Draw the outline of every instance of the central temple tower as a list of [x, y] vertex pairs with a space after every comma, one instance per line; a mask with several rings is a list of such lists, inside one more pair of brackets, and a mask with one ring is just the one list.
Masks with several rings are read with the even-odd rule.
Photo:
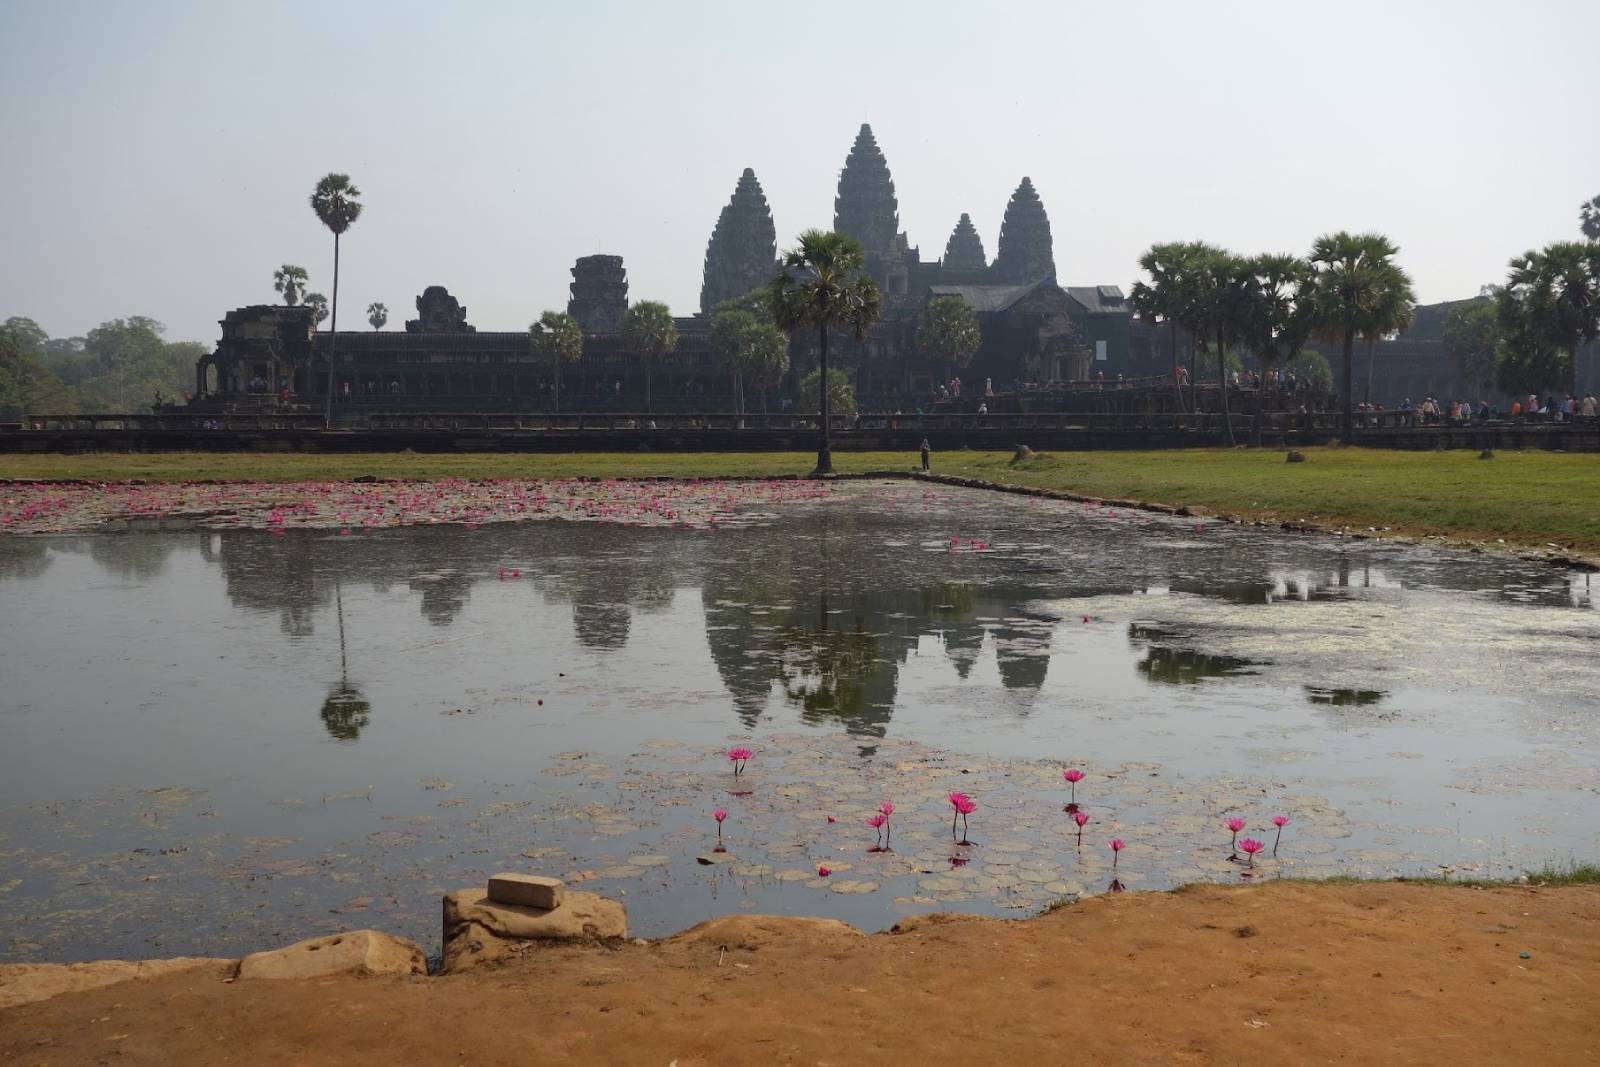
[[887, 296], [905, 296], [908, 276], [905, 260], [905, 241], [898, 228], [898, 208], [894, 185], [888, 166], [869, 125], [864, 123], [860, 129], [840, 174], [835, 205], [834, 230], [856, 238], [866, 251], [867, 271]]

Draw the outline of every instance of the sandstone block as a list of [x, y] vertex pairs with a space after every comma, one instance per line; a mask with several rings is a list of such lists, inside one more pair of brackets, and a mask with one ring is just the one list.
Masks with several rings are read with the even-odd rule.
[[36, 1002], [67, 993], [81, 992], [125, 981], [155, 978], [197, 969], [209, 969], [219, 980], [231, 974], [236, 964], [234, 960], [210, 958], [173, 958], [138, 961], [102, 961], [66, 964], [0, 964], [0, 1009]]
[[426, 975], [426, 956], [414, 942], [375, 930], [360, 930], [305, 940], [280, 949], [255, 953], [244, 958], [239, 967], [239, 979], [304, 979], [339, 974], [370, 976]]
[[560, 906], [550, 910], [492, 902], [484, 890], [475, 887], [446, 894], [443, 899], [443, 972], [453, 974], [484, 962], [502, 959], [515, 951], [515, 945], [522, 940], [555, 941], [615, 939], [627, 937], [626, 911], [622, 904], [588, 892], [565, 892]]
[[550, 910], [561, 906], [565, 884], [559, 879], [523, 874], [503, 873], [494, 875], [489, 879], [487, 896], [491, 902]]

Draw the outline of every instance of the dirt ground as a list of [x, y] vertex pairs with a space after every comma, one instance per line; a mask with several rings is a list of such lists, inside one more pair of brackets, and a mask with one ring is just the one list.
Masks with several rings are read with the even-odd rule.
[[1025, 922], [938, 916], [869, 938], [831, 922], [733, 916], [650, 945], [534, 947], [506, 964], [435, 978], [222, 982], [217, 971], [193, 971], [72, 994], [0, 1012], [0, 1062], [8, 1064], [370, 1064], [700, 1064], [1192, 1063], [1379, 1062], [1590, 1063], [1600, 1061], [1600, 886], [1474, 889], [1406, 884], [1279, 884], [1100, 896]]

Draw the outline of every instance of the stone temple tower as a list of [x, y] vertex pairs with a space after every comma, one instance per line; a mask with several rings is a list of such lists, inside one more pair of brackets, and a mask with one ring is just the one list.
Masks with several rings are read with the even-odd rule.
[[992, 280], [1000, 284], [1024, 284], [1055, 277], [1051, 229], [1045, 209], [1029, 178], [1024, 177], [1011, 198], [1004, 215], [996, 259], [991, 269]]
[[987, 268], [988, 263], [981, 239], [968, 213], [962, 213], [947, 243], [941, 265], [945, 270], [972, 271], [982, 272]]
[[834, 229], [857, 239], [868, 253], [888, 253], [898, 230], [897, 202], [894, 185], [885, 159], [868, 124], [862, 124], [840, 176], [835, 204]]
[[701, 312], [708, 315], [719, 302], [738, 297], [771, 281], [776, 273], [776, 232], [767, 200], [752, 168], [745, 168], [730, 201], [721, 211], [706, 250], [700, 304]]
[[884, 156], [877, 144], [870, 125], [863, 123], [840, 174], [835, 205], [834, 230], [858, 239], [866, 253], [868, 272], [888, 296], [905, 295], [907, 274], [903, 242], [898, 242], [898, 208], [894, 184]]
[[567, 310], [577, 321], [585, 334], [603, 334], [620, 333], [627, 308], [628, 283], [622, 257], [613, 255], [591, 255], [577, 259], [571, 271], [574, 280], [570, 286], [570, 297]]

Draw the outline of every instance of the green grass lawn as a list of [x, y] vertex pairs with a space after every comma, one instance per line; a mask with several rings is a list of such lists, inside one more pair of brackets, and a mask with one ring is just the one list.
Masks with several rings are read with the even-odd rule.
[[[1212, 449], [1180, 451], [1053, 453], [1016, 465], [1009, 453], [961, 451], [934, 455], [934, 472], [1091, 495], [1200, 506], [1231, 515], [1414, 534], [1435, 534], [1540, 547], [1549, 543], [1600, 556], [1600, 455], [1505, 451], [1486, 461], [1470, 451], [1408, 452], [1329, 448], [1305, 450], [1308, 462], [1288, 465], [1281, 451]], [[187, 480], [342, 480], [365, 474], [408, 479], [611, 476], [697, 477], [805, 474], [814, 456], [800, 453], [372, 454], [101, 454], [83, 455], [0, 455], [0, 478], [178, 481]], [[834, 460], [840, 473], [914, 468], [914, 453], [837, 453]]]

